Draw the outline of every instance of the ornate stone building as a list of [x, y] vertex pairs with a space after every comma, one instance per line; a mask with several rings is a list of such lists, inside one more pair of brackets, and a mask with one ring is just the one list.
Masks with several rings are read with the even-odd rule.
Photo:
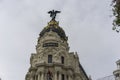
[[54, 19], [52, 19], [44, 29], [40, 32], [38, 40], [36, 47], [36, 53], [32, 53], [31, 55], [30, 62], [30, 67], [26, 75], [25, 80], [89, 80], [87, 75], [80, 63], [79, 60], [78, 54], [73, 52], [69, 52], [69, 48], [68, 41], [67, 43], [68, 38], [65, 33], [63, 29], [59, 26], [59, 21], [58, 23], [55, 19], [56, 14], [54, 17]]
[[115, 77], [115, 80], [120, 80], [120, 60], [118, 60], [117, 62], [116, 60], [117, 68], [113, 73]]

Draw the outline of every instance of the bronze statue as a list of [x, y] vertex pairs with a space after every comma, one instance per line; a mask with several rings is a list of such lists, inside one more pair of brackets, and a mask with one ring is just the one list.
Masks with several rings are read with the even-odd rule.
[[51, 20], [55, 20], [57, 12], [58, 13], [60, 13], [60, 11], [56, 11], [52, 10], [53, 11], [50, 11], [47, 13], [51, 15], [49, 16], [53, 19]]

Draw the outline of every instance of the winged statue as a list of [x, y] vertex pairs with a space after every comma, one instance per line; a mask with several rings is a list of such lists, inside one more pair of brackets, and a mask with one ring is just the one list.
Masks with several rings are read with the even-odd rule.
[[51, 20], [55, 20], [56, 16], [56, 14], [61, 12], [62, 11], [58, 11], [52, 10], [53, 11], [50, 11], [47, 13], [51, 15], [49, 16], [53, 19]]

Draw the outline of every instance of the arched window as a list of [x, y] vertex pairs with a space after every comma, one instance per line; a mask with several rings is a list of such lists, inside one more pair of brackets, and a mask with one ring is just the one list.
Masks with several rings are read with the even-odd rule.
[[64, 58], [65, 57], [61, 56], [61, 63], [64, 64]]
[[52, 55], [48, 55], [48, 63], [52, 63]]

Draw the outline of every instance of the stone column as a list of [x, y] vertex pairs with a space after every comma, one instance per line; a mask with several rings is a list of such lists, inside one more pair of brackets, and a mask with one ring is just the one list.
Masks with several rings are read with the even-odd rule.
[[47, 80], [47, 73], [45, 73], [44, 76], [44, 80]]
[[68, 78], [68, 80], [71, 80], [71, 75], [69, 75]]
[[41, 73], [41, 80], [44, 80], [44, 73]]
[[64, 76], [64, 80], [67, 80], [67, 77], [65, 73]]
[[33, 78], [32, 76], [30, 80], [33, 80]]
[[61, 73], [59, 73], [59, 80], [61, 80]]
[[54, 79], [55, 80], [57, 80], [57, 72], [55, 72]]
[[38, 75], [38, 80], [40, 80], [40, 76], [41, 77], [39, 72]]

